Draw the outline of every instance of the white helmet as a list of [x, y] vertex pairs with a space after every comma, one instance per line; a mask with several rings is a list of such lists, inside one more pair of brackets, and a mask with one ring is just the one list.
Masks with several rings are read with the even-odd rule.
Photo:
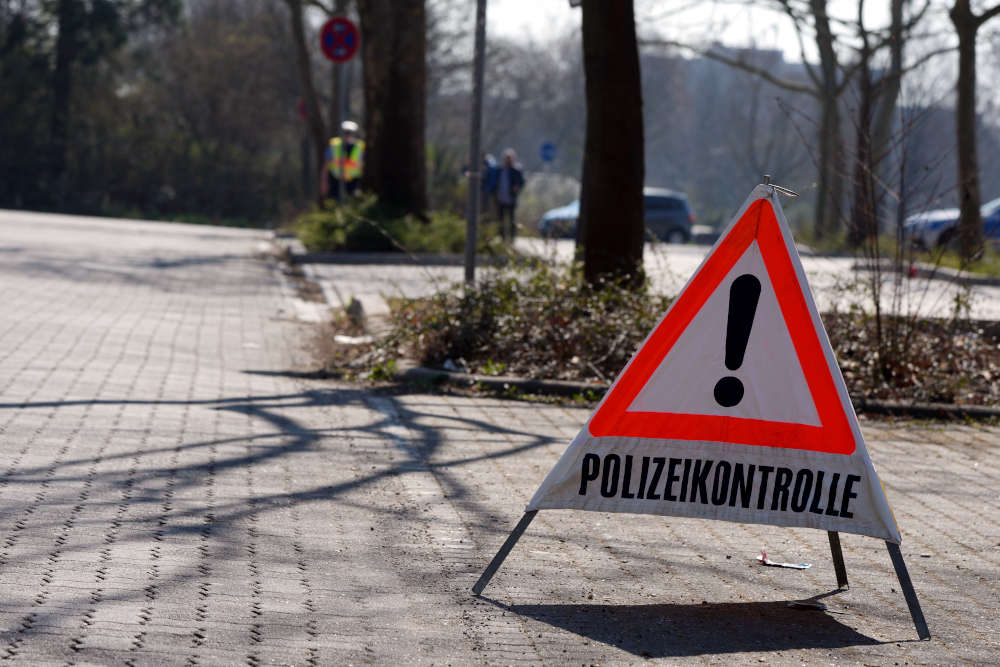
[[342, 132], [346, 133], [350, 133], [357, 134], [359, 127], [357, 123], [350, 120], [346, 120], [341, 123], [341, 128]]

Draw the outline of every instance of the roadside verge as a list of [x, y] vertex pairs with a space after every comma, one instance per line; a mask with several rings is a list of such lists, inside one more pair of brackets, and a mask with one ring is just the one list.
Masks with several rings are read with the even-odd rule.
[[[423, 367], [412, 361], [400, 361], [398, 370], [392, 377], [396, 382], [425, 386], [449, 385], [458, 387], [475, 388], [511, 395], [545, 395], [578, 398], [587, 401], [597, 401], [608, 389], [608, 384], [477, 374]], [[368, 332], [377, 334], [384, 326], [383, 317], [388, 314], [388, 305], [380, 294], [372, 290], [355, 289], [362, 297], [339, 288], [335, 281], [310, 268], [312, 258], [286, 239], [278, 256], [301, 267], [306, 277], [315, 284], [331, 308], [349, 308], [355, 300], [362, 310]], [[857, 413], [924, 419], [975, 420], [992, 420], [1000, 418], [1000, 408], [990, 406], [892, 401], [854, 397], [852, 401]], [[400, 257], [377, 257], [351, 258], [354, 262], [330, 255], [322, 258], [324, 263], [339, 264], [394, 264]], [[438, 265], [451, 264], [445, 260]]]

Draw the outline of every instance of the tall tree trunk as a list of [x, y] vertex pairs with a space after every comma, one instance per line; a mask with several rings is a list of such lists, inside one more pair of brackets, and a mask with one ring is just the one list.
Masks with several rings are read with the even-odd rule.
[[856, 134], [856, 149], [853, 170], [853, 188], [851, 217], [848, 229], [848, 244], [856, 248], [876, 237], [878, 232], [875, 201], [874, 180], [874, 164], [872, 140], [872, 124], [874, 100], [874, 89], [870, 64], [870, 53], [866, 39], [860, 55], [861, 60], [858, 72], [859, 78], [859, 103]]
[[820, 127], [819, 178], [816, 207], [815, 234], [817, 238], [824, 238], [836, 233], [840, 226], [844, 184], [843, 153], [840, 122], [839, 99], [841, 88], [838, 83], [838, 61], [834, 45], [835, 40], [827, 11], [827, 0], [809, 0], [815, 28], [815, 39], [820, 61], [820, 83], [819, 88], [821, 111]]
[[[871, 136], [872, 166], [882, 178], [874, 179], [876, 189], [873, 195], [876, 208], [876, 219], [880, 219], [879, 210], [886, 212], [885, 219], [889, 219], [890, 199], [885, 196], [886, 188], [883, 184], [891, 183], [894, 179], [890, 172], [894, 168], [902, 168], [887, 159], [892, 151], [891, 142], [897, 102], [901, 91], [901, 82], [903, 70], [903, 52], [904, 44], [903, 9], [905, 0], [891, 0], [890, 7], [891, 17], [889, 50], [890, 60], [888, 71], [878, 84], [877, 88]], [[899, 192], [899, 198], [905, 197], [907, 193]], [[904, 206], [901, 200], [899, 206]]]
[[642, 262], [644, 231], [643, 187], [644, 179], [644, 144], [641, 79], [632, 0], [584, 0], [582, 7], [582, 27], [587, 117], [580, 214], [581, 233], [584, 246], [584, 273], [589, 283], [596, 284], [607, 278], [625, 279], [631, 286], [640, 287], [644, 281]]
[[956, 94], [956, 130], [960, 219], [958, 227], [959, 235], [959, 252], [963, 261], [969, 261], [978, 254], [983, 244], [976, 137], [976, 34], [980, 24], [978, 18], [973, 14], [969, 0], [957, 0], [949, 13], [959, 40], [959, 64]]
[[313, 78], [310, 51], [306, 39], [302, 0], [284, 0], [290, 11], [292, 35], [295, 43], [297, 67], [307, 116], [306, 121], [314, 153], [317, 177], [323, 176], [320, 172], [324, 163], [324, 154], [328, 145], [329, 138], [320, 107]]
[[365, 131], [366, 149], [362, 188], [376, 193], [382, 201], [403, 211], [423, 217], [428, 207], [427, 188], [425, 132], [426, 78], [426, 17], [424, 0], [359, 0], [358, 5], [362, 33], [361, 46], [364, 73]]
[[67, 171], [67, 165], [72, 96], [72, 69], [77, 56], [78, 41], [84, 10], [79, 0], [59, 0], [57, 8], [58, 33], [56, 41], [55, 66], [52, 81], [52, 104], [50, 116], [50, 142], [48, 155], [50, 186], [56, 190], [52, 194], [57, 198], [65, 189], [64, 177]]
[[[891, 16], [889, 52], [890, 50], [890, 63], [888, 71], [879, 83], [877, 94], [878, 101], [874, 116], [872, 134], [872, 147], [875, 163], [879, 163], [887, 156], [897, 101], [901, 90], [904, 39], [903, 18], [904, 0], [891, 0], [890, 6]], [[889, 183], [892, 179], [886, 178], [884, 182]]]
[[815, 218], [815, 236], [820, 239], [828, 237], [836, 233], [840, 226], [841, 216], [841, 206], [844, 190], [843, 179], [843, 155], [839, 100], [837, 96], [828, 96], [821, 99], [821, 115], [819, 131], [819, 144], [818, 187]]

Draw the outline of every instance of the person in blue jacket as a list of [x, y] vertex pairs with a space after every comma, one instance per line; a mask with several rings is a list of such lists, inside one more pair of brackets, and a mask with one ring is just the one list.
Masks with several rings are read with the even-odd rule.
[[523, 171], [516, 162], [516, 152], [511, 148], [504, 150], [504, 160], [503, 165], [498, 171], [497, 179], [496, 196], [501, 229], [501, 235], [504, 241], [509, 243], [513, 242], [516, 230], [515, 215], [517, 199], [524, 185]]
[[500, 170], [497, 165], [496, 158], [491, 154], [484, 154], [481, 177], [481, 187], [480, 208], [481, 212], [485, 212], [489, 210], [494, 206], [493, 201], [495, 200]]

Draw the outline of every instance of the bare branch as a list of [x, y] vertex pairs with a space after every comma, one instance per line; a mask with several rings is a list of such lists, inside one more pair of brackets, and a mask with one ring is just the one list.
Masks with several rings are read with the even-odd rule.
[[923, 55], [914, 62], [902, 69], [902, 74], [905, 74], [917, 69], [932, 59], [938, 56], [953, 52], [957, 50], [957, 46], [950, 46], [933, 50]]
[[[955, 51], [958, 47], [943, 47], [929, 52], [910, 65], [901, 69], [898, 76], [902, 76], [918, 68], [937, 56]], [[838, 87], [838, 93], [844, 89], [858, 71], [861, 65], [860, 59], [848, 67], [842, 67], [843, 79]], [[874, 53], [892, 44], [894, 36], [890, 33], [870, 47], [870, 53]], [[915, 18], [903, 25], [904, 34], [917, 25], [919, 19]], [[919, 14], [921, 17], [930, 5], [929, 0], [920, 10]], [[864, 30], [862, 25], [863, 34], [867, 36], [872, 34]], [[896, 75], [888, 75], [885, 79], [889, 79]], [[906, 40], [912, 39], [914, 35], [910, 35]], [[861, 26], [860, 19], [858, 25]]]
[[787, 0], [778, 0], [788, 17], [792, 20], [797, 41], [803, 65], [807, 73], [817, 90], [823, 89], [822, 82], [813, 65], [808, 62], [805, 49], [804, 38], [803, 19]]
[[984, 10], [984, 12], [974, 19], [977, 28], [990, 19], [1000, 14], [1000, 3], [988, 9]]
[[703, 6], [704, 3], [700, 0], [689, 0], [683, 4], [665, 9], [660, 7], [661, 11], [655, 14], [647, 14], [641, 19], [645, 23], [653, 23], [674, 16], [683, 14], [693, 9]]
[[306, 0], [306, 5], [319, 9], [323, 12], [328, 16], [335, 15], [336, 11], [333, 5], [322, 2], [322, 0]]
[[815, 96], [816, 92], [812, 87], [777, 77], [766, 69], [740, 59], [731, 58], [711, 48], [698, 47], [669, 39], [645, 39], [640, 42], [640, 46], [665, 46], [683, 49], [755, 75], [780, 88], [793, 92], [803, 93]]

